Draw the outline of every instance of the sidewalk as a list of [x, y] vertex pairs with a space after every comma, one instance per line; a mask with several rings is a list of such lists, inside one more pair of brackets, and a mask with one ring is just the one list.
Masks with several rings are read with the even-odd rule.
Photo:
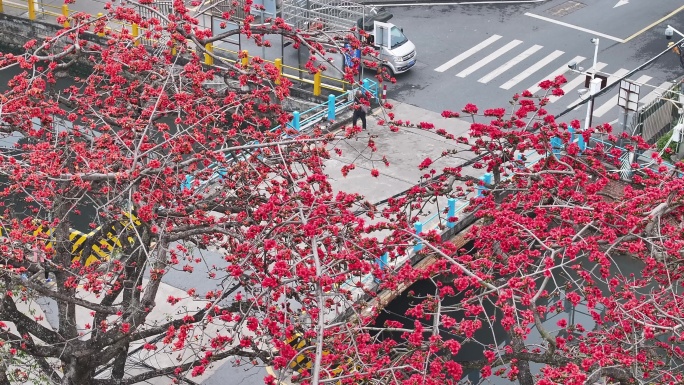
[[[392, 132], [387, 125], [379, 125], [378, 121], [387, 120], [386, 111], [376, 105], [367, 118], [367, 130], [354, 139], [341, 141], [335, 146], [342, 151], [341, 157], [333, 153], [330, 160], [326, 163], [326, 169], [334, 189], [363, 194], [369, 202], [376, 203], [402, 192], [419, 183], [426, 170], [421, 170], [417, 167], [428, 157], [434, 161], [431, 167], [439, 172], [446, 166], [454, 166], [463, 163], [463, 159], [446, 158], [438, 159], [444, 150], [451, 149], [465, 150], [470, 147], [459, 144], [454, 140], [447, 139], [435, 133], [439, 128], [456, 137], [465, 136], [470, 128], [470, 123], [461, 119], [449, 119], [442, 117], [440, 113], [427, 110], [405, 103], [388, 100], [394, 107], [390, 112], [395, 113], [395, 120], [409, 121], [413, 124], [424, 122], [434, 124], [434, 128], [430, 130], [411, 127], [402, 127], [396, 132]], [[480, 170], [465, 167], [463, 173], [479, 177], [484, 173]], [[353, 163], [355, 167], [346, 177], [342, 175], [341, 167]], [[340, 120], [347, 126], [351, 125], [351, 112], [346, 112], [349, 116]], [[372, 140], [378, 149], [374, 154], [368, 146], [368, 140]], [[377, 178], [370, 175], [373, 168], [379, 172]], [[385, 166], [382, 160], [383, 156], [388, 160], [390, 166]], [[446, 207], [446, 201], [440, 203], [440, 208]]]
[[[455, 149], [464, 150], [469, 148], [451, 139], [447, 139], [435, 133], [439, 128], [456, 137], [467, 135], [471, 123], [461, 119], [445, 119], [441, 114], [404, 103], [388, 100], [395, 107], [391, 110], [395, 115], [395, 120], [409, 121], [415, 124], [423, 122], [434, 124], [434, 128], [430, 130], [411, 127], [400, 127], [398, 131], [392, 132], [388, 126], [377, 124], [382, 120], [387, 120], [386, 111], [376, 106], [367, 118], [367, 129], [355, 138], [342, 140], [329, 146], [341, 150], [341, 155], [331, 151], [331, 158], [326, 163], [326, 170], [334, 190], [361, 194], [372, 204], [376, 204], [396, 195], [402, 193], [420, 183], [421, 177], [428, 173], [428, 169], [420, 170], [418, 166], [427, 158], [434, 160], [431, 166], [439, 175], [444, 167], [458, 166], [466, 161], [463, 157], [473, 157], [472, 153], [466, 152], [459, 154], [458, 158], [450, 157], [439, 158], [443, 151]], [[436, 204], [427, 204], [419, 216], [425, 231], [435, 228], [439, 225], [440, 217], [443, 225], [445, 217], [443, 212], [447, 205], [447, 198], [438, 198]], [[374, 290], [376, 285], [373, 275], [369, 274], [360, 279], [349, 280], [342, 286], [352, 291], [354, 301], [363, 298], [365, 290]], [[387, 264], [387, 269], [396, 269], [408, 260], [414, 253], [410, 252]], [[483, 176], [484, 171], [467, 166], [463, 167], [462, 174], [477, 177]], [[354, 164], [354, 168], [345, 177], [341, 171], [343, 167]], [[350, 124], [350, 112], [341, 121], [347, 128]], [[368, 144], [372, 139], [378, 151], [372, 152]], [[339, 311], [328, 315], [331, 319], [344, 314]], [[382, 162], [383, 157], [389, 162], [389, 167]], [[371, 171], [375, 169], [378, 173], [375, 178]], [[359, 280], [364, 289], [357, 287]], [[454, 184], [464, 186], [463, 181]], [[373, 234], [380, 237], [384, 234]]]

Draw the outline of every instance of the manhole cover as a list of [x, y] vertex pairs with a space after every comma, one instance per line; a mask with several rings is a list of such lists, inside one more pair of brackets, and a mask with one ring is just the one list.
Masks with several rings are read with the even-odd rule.
[[586, 6], [587, 5], [578, 1], [574, 1], [570, 0], [565, 2], [546, 11], [548, 13], [556, 17], [562, 17], [567, 15]]

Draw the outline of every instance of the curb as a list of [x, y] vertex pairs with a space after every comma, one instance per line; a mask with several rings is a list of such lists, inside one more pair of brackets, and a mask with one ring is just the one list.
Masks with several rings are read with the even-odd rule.
[[499, 4], [505, 5], [514, 4], [520, 4], [541, 3], [549, 0], [465, 0], [461, 1], [457, 0], [433, 0], [429, 1], [421, 0], [370, 0], [358, 2], [361, 4], [368, 6], [397, 6], [420, 5], [430, 6], [433, 5], [476, 5]]

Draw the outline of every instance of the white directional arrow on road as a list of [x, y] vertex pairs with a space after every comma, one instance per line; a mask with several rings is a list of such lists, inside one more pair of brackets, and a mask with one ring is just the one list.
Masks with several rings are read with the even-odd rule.
[[612, 8], [616, 8], [618, 7], [629, 3], [629, 0], [619, 0], [615, 6]]

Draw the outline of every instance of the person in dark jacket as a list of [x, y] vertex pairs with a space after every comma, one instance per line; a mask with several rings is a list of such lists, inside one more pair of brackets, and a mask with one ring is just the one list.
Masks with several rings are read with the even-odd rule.
[[357, 126], [357, 122], [360, 118], [362, 125], [362, 129], [365, 130], [367, 129], [366, 119], [366, 115], [368, 111], [369, 107], [368, 105], [364, 103], [363, 96], [361, 91], [356, 91], [354, 98], [353, 113], [352, 120], [353, 126]]

